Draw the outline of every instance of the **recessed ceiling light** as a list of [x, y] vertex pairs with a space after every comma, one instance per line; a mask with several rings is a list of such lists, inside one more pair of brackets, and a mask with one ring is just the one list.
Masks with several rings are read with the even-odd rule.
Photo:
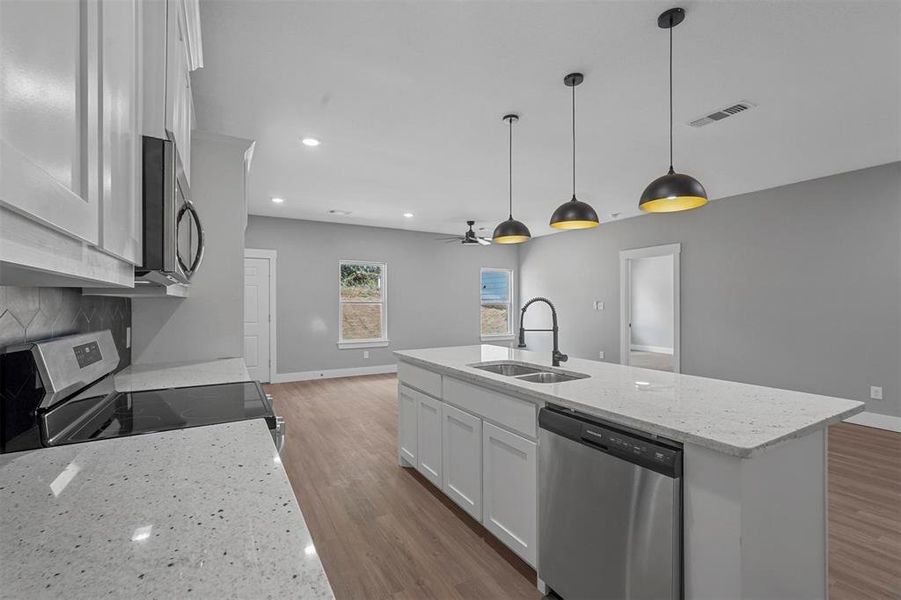
[[284, 199], [280, 197], [272, 197], [271, 199], [273, 203], [280, 204], [284, 202]]
[[301, 140], [303, 144], [309, 147], [314, 147], [320, 145], [320, 140], [310, 137], [306, 137]]
[[408, 218], [413, 218], [415, 214], [408, 212], [404, 213], [403, 212], [403, 217]]

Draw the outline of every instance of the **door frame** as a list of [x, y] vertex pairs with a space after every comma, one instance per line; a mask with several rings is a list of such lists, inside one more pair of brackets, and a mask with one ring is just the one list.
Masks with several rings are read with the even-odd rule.
[[277, 251], [269, 249], [259, 249], [245, 248], [244, 253], [244, 258], [264, 259], [269, 261], [269, 383], [275, 382], [277, 370], [277, 304], [276, 300], [277, 296], [277, 283], [276, 279], [277, 267]]
[[620, 266], [620, 364], [629, 365], [631, 342], [630, 328], [631, 314], [631, 260], [660, 256], [673, 256], [673, 304], [674, 308], [673, 323], [673, 373], [681, 373], [681, 332], [680, 317], [681, 313], [680, 300], [680, 269], [681, 243], [669, 244], [625, 250], [621, 250], [619, 254]]

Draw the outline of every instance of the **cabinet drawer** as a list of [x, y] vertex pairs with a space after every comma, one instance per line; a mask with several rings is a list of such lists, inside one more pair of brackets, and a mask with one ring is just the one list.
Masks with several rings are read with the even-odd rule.
[[536, 438], [536, 407], [534, 403], [522, 400], [458, 380], [447, 377], [444, 379], [443, 396], [444, 401], [450, 403], [498, 424], [504, 427], [532, 438]]
[[441, 398], [442, 386], [441, 375], [425, 369], [402, 362], [398, 362], [398, 378], [403, 384], [420, 390], [436, 398]]

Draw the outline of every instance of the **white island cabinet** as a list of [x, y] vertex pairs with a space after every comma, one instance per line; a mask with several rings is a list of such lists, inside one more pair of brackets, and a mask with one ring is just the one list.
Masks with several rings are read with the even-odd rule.
[[415, 468], [535, 569], [540, 582], [542, 570], [538, 557], [538, 456], [538, 411], [548, 403], [620, 426], [673, 440], [683, 445], [683, 585], [685, 599], [727, 598], [731, 600], [766, 598], [818, 599], [827, 597], [826, 544], [826, 426], [864, 410], [861, 402], [578, 359], [569, 359], [564, 368], [588, 377], [557, 383], [532, 383], [474, 368], [479, 362], [510, 361], [551, 370], [549, 354], [486, 345], [398, 351], [399, 423], [398, 457], [401, 466]]

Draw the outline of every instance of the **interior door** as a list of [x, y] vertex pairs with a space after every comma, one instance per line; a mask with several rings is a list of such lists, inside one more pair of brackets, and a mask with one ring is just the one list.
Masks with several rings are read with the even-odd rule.
[[245, 258], [244, 307], [244, 358], [251, 378], [266, 382], [270, 380], [270, 260], [263, 258]]

